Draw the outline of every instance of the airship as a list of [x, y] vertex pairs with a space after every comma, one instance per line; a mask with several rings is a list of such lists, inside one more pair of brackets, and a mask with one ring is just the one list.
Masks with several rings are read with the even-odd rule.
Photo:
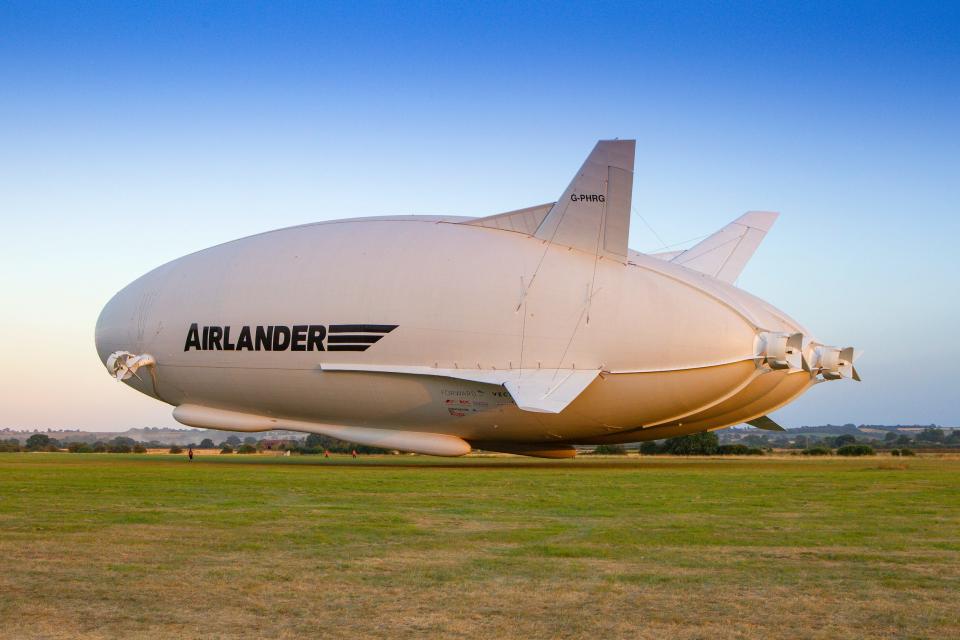
[[779, 214], [751, 210], [684, 251], [644, 254], [628, 248], [634, 173], [635, 140], [599, 140], [558, 201], [484, 217], [390, 216], [333, 220], [282, 229], [231, 241], [176, 259], [145, 274], [118, 292], [103, 308], [94, 331], [97, 353], [111, 375], [138, 391], [173, 406], [173, 418], [188, 426], [247, 432], [281, 429], [322, 434], [355, 443], [437, 456], [461, 456], [475, 449], [551, 458], [574, 457], [576, 446], [640, 442], [748, 424], [773, 431], [782, 428], [768, 416], [818, 383], [859, 378], [855, 348], [825, 345], [786, 313], [733, 285]]

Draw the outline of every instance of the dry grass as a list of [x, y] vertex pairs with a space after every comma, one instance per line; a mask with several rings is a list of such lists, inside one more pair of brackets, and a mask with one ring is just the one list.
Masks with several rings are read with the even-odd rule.
[[187, 463], [173, 457], [51, 454], [0, 455], [0, 545], [6, 565], [0, 576], [0, 636], [11, 638], [249, 637], [652, 638], [767, 638], [960, 637], [957, 609], [960, 585], [960, 462], [947, 460], [724, 460], [614, 459], [541, 462], [508, 458], [450, 461], [406, 457], [320, 460], [223, 456]]

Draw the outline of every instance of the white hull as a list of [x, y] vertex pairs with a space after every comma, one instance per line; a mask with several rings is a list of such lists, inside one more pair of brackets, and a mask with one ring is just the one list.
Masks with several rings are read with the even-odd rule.
[[[807, 371], [791, 374], [771, 369], [759, 347], [765, 335], [809, 334], [788, 316], [727, 283], [681, 265], [631, 252], [622, 260], [605, 250], [594, 253], [527, 234], [450, 218], [395, 217], [317, 223], [263, 234], [209, 248], [157, 268], [119, 292], [101, 313], [96, 336], [99, 355], [129, 386], [168, 403], [222, 411], [219, 428], [234, 428], [239, 416], [286, 421], [287, 427], [329, 433], [334, 426], [449, 435], [470, 443], [569, 443], [641, 440], [732, 425], [759, 416], [804, 392], [814, 379]], [[149, 354], [140, 375], [128, 375], [116, 365], [117, 354]]]

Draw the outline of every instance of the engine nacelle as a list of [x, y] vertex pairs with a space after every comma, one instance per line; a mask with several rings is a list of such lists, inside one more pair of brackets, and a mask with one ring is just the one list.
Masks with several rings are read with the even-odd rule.
[[803, 353], [803, 341], [804, 337], [802, 333], [770, 332], [763, 332], [758, 335], [758, 358], [771, 369], [780, 370], [786, 369], [793, 371], [808, 370]]
[[860, 353], [852, 347], [842, 348], [824, 345], [813, 345], [811, 356], [811, 368], [814, 375], [822, 375], [824, 380], [835, 380], [846, 378], [860, 381], [859, 375], [853, 364]]

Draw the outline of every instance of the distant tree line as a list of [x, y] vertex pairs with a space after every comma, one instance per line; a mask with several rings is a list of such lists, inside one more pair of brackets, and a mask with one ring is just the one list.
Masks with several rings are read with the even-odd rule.
[[140, 442], [125, 436], [120, 436], [104, 441], [63, 443], [43, 433], [33, 433], [23, 442], [16, 438], [0, 440], [0, 452], [28, 452], [41, 451], [54, 452], [66, 450], [72, 453], [146, 453], [148, 449], [166, 449], [172, 454], [183, 454], [187, 449], [218, 450], [223, 454], [252, 454], [267, 450], [309, 455], [332, 453], [384, 454], [390, 451], [381, 448], [359, 445], [317, 434], [310, 434], [303, 440], [283, 440], [261, 439], [251, 436], [241, 438], [236, 435], [231, 435], [217, 445], [211, 438], [204, 438], [198, 443], [166, 445], [156, 441]]
[[825, 435], [810, 433], [797, 433], [786, 432], [775, 434], [759, 433], [736, 429], [723, 431], [720, 436], [721, 442], [730, 443], [736, 442], [765, 449], [792, 449], [812, 455], [841, 448], [849, 444], [857, 444], [868, 445], [876, 451], [886, 451], [892, 454], [910, 446], [932, 449], [943, 449], [960, 448], [960, 429], [949, 430], [936, 427], [927, 427], [918, 432], [910, 434], [889, 430], [884, 433], [866, 433], [862, 432]]
[[[741, 443], [721, 443], [715, 432], [705, 432], [656, 441], [640, 442], [639, 451], [641, 455], [695, 455], [700, 456], [723, 455], [763, 455], [774, 450], [766, 436], [759, 436], [755, 439], [748, 435]], [[784, 448], [799, 450], [794, 452], [809, 456], [830, 455], [849, 456], [853, 457], [875, 455], [877, 451], [872, 441], [860, 441], [850, 433], [837, 436], [809, 440], [805, 435], [798, 436]], [[895, 456], [913, 456], [916, 452], [906, 447], [896, 447], [887, 446], [882, 449]], [[886, 438], [883, 442], [889, 445], [910, 443], [911, 439], [893, 434], [895, 438]], [[609, 450], [611, 445], [604, 445], [604, 450], [599, 447], [593, 453], [616, 453]], [[623, 454], [627, 450], [620, 445], [612, 445], [620, 448]], [[918, 435], [917, 442], [923, 442]], [[951, 435], [945, 442], [955, 437]], [[753, 444], [757, 444], [765, 446], [749, 446]]]
[[701, 455], [705, 456], [720, 455], [763, 455], [764, 451], [760, 448], [737, 443], [733, 444], [720, 444], [717, 434], [713, 432], [703, 432], [656, 441], [648, 441], [641, 443], [639, 451], [643, 455]]

